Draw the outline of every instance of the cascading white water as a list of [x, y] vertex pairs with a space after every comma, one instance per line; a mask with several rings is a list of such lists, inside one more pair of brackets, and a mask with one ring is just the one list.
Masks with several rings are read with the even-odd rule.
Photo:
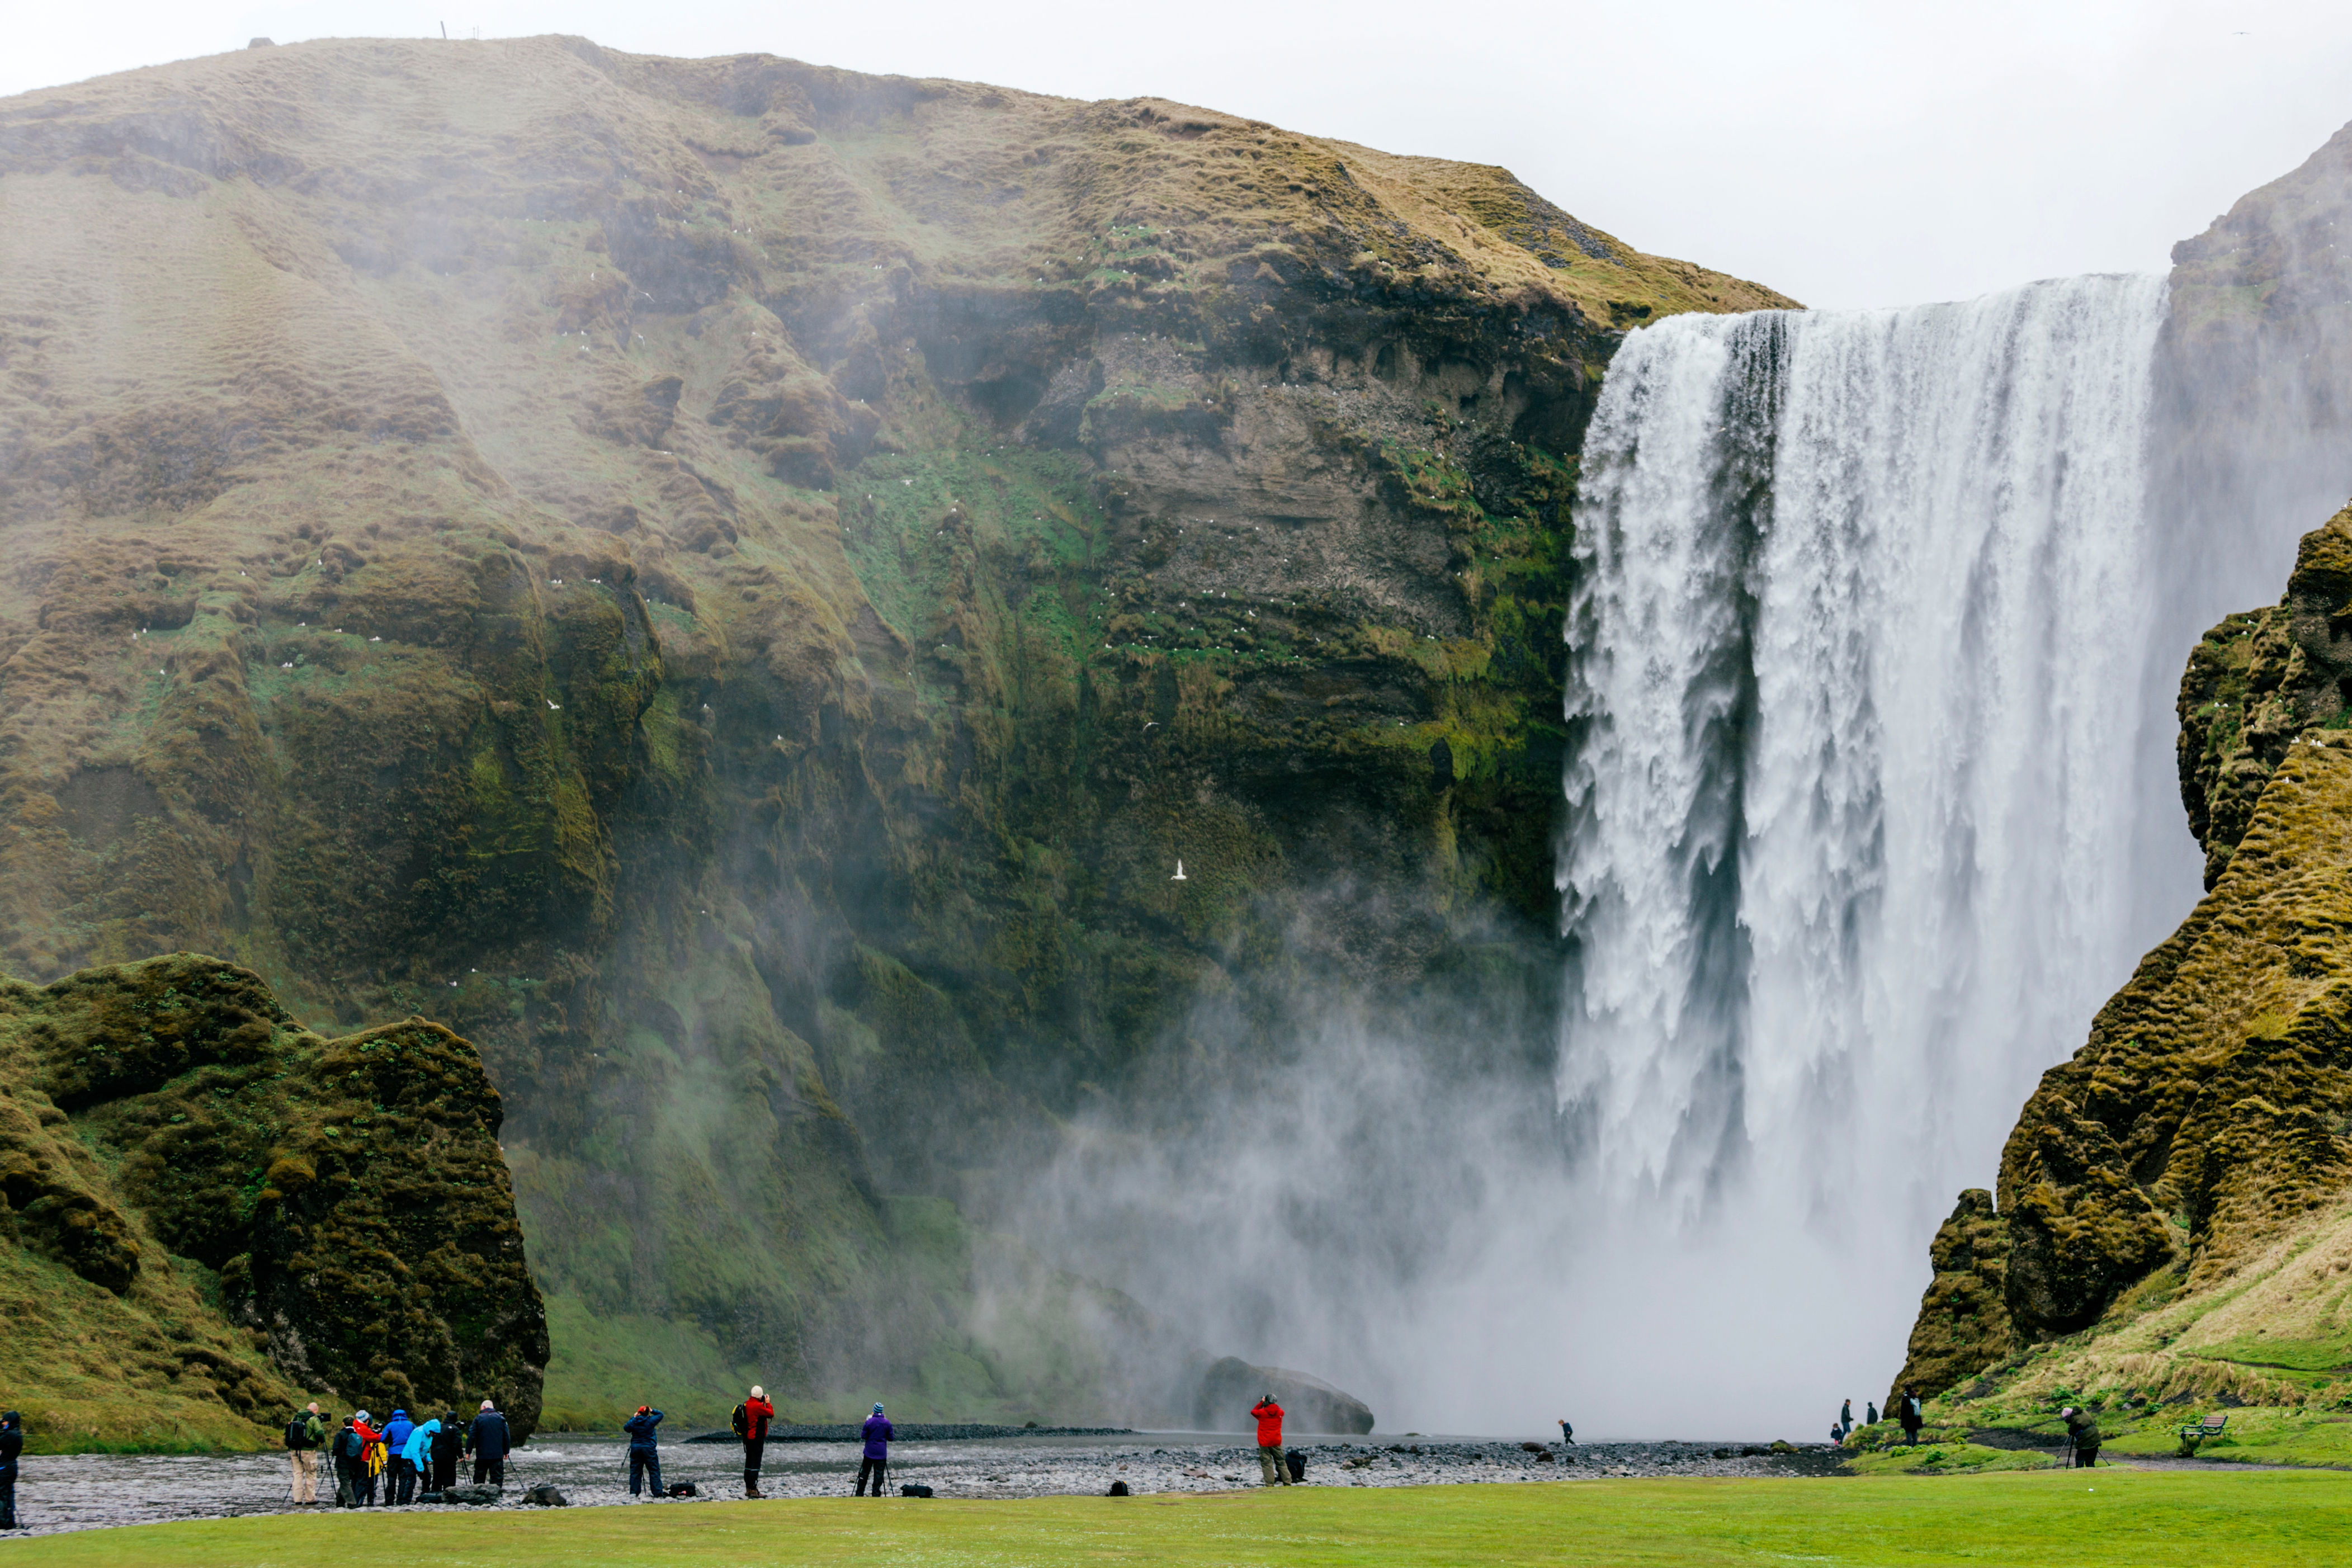
[[1857, 1345], [1857, 1376], [1892, 1373], [1926, 1274], [1926, 1242], [1960, 1185], [1990, 1184], [2002, 1139], [2038, 1072], [2080, 1046], [2093, 1014], [2148, 942], [2187, 910], [2134, 909], [2134, 857], [2195, 852], [2177, 817], [2147, 834], [2132, 777], [2169, 751], [2170, 714], [2145, 711], [2151, 657], [2177, 668], [2185, 647], [2155, 648], [2158, 560], [2144, 521], [2144, 450], [2161, 278], [2092, 277], [2037, 284], [1976, 301], [1884, 311], [1675, 318], [1631, 335], [1611, 366], [1588, 437], [1579, 519], [1582, 582], [1571, 621], [1570, 828], [1558, 869], [1574, 953], [1559, 1065], [1559, 1098], [1586, 1175], [1629, 1246], [1656, 1247], [1662, 1228], [1689, 1239], [1676, 1268], [1695, 1289], [1739, 1287], [1759, 1247], [1803, 1255], [1832, 1289], [1807, 1301]]

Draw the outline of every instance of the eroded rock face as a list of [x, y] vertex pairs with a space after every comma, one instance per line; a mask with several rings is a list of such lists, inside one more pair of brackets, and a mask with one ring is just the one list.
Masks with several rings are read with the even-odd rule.
[[[2340, 614], [2352, 601], [2352, 508], [2305, 538], [2282, 605], [2223, 622], [2193, 654], [2182, 688], [2181, 786], [2209, 856], [2210, 894], [2099, 1014], [2084, 1047], [2042, 1078], [2003, 1150], [1997, 1219], [1964, 1203], [1937, 1240], [1937, 1267], [1904, 1375], [1927, 1392], [1946, 1387], [2037, 1342], [2092, 1326], [2144, 1280], [2174, 1269], [2188, 1291], [2215, 1288], [2285, 1229], [2338, 1196], [2352, 1175], [2352, 742], [2342, 729], [2352, 637]], [[2005, 1317], [1980, 1304], [1997, 1277]], [[1980, 1301], [1973, 1319], [1951, 1314], [1961, 1300]]]
[[[0, 991], [0, 1152], [18, 1241], [133, 1302], [140, 1273], [184, 1258], [217, 1276], [219, 1306], [207, 1367], [219, 1398], [240, 1416], [267, 1426], [299, 1387], [352, 1405], [403, 1403], [412, 1409], [495, 1397], [521, 1434], [537, 1425], [547, 1331], [497, 1141], [501, 1108], [471, 1047], [442, 1027], [416, 1019], [330, 1041], [299, 1028], [252, 973], [207, 956], [183, 955], [83, 971], [44, 988], [9, 981]], [[268, 1374], [244, 1358], [248, 1344], [267, 1348]]]

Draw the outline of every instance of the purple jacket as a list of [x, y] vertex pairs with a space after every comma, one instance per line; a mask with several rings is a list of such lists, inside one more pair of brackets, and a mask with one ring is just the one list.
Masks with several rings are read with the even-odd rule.
[[893, 1436], [893, 1429], [889, 1421], [882, 1415], [877, 1415], [868, 1417], [863, 1425], [864, 1447], [864, 1458], [875, 1459], [887, 1459], [887, 1445]]

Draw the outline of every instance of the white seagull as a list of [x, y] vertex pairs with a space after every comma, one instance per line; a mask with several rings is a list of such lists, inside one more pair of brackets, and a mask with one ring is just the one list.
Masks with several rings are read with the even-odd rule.
[[1171, 880], [1180, 882], [1189, 879], [1184, 873], [1181, 857], [1176, 863], [1176, 869]]

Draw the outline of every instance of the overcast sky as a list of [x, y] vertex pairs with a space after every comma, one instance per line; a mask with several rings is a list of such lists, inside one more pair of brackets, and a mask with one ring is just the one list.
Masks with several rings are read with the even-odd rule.
[[94, 5], [11, 6], [0, 96], [272, 38], [372, 35], [502, 37], [562, 30], [633, 51], [686, 56], [764, 51], [862, 70], [969, 79], [1087, 100], [1155, 94], [1391, 150], [1505, 164], [1560, 205], [1634, 245], [1759, 279], [1816, 306], [1895, 304], [1969, 296], [2034, 278], [2095, 270], [2161, 270], [2171, 242], [2200, 231], [2242, 194], [2295, 167], [2352, 115], [2352, 5], [2343, 0], [1973, 0], [1969, 4], [1651, 0], [1315, 5], [1272, 0], [1194, 0], [1181, 7], [1118, 6], [1046, 0], [919, 0], [815, 6], [730, 1], [310, 0], [252, 6], [227, 0], [112, 0]]

